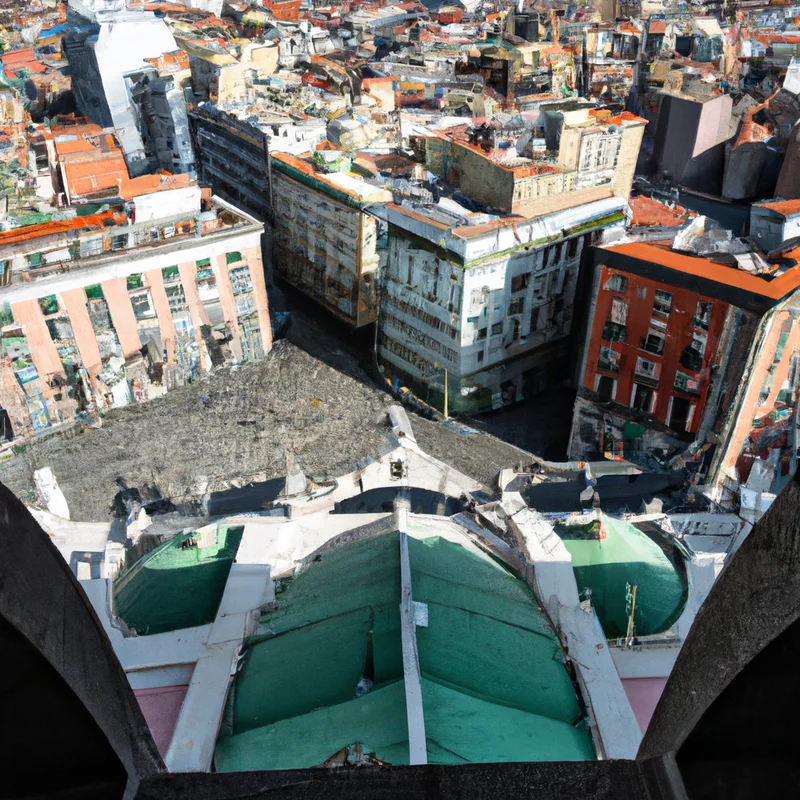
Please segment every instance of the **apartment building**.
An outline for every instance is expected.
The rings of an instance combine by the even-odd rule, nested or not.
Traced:
[[[414,143],[424,154],[427,168],[460,192],[430,208],[407,201],[387,207],[390,225],[388,264],[383,283],[379,329],[379,360],[389,381],[407,386],[442,409],[446,368],[450,411],[479,411],[515,402],[566,379],[574,306],[584,248],[622,229],[644,121],[628,113],[615,117],[573,102],[542,108],[534,127],[519,118],[500,116],[479,127],[457,126]]]
[[[406,386],[437,407],[442,408],[446,369],[450,411],[480,411],[520,400],[538,392],[565,375],[580,263],[585,248],[605,230],[625,227],[625,201],[608,193],[607,197],[573,208],[531,219],[497,218],[456,209],[451,201],[423,211],[409,204],[388,206],[389,234],[389,260],[381,287],[378,358],[389,382]]]
[[[458,188],[459,192],[479,204],[502,213],[532,216],[553,212],[597,199],[608,188],[621,198],[629,194],[646,121],[626,111],[618,115],[588,107],[581,100],[543,106],[533,129],[521,119],[503,124],[493,121],[481,127],[466,124],[440,131],[417,142],[429,171]]]
[[[261,359],[271,348],[271,331],[260,244],[263,225],[197,185],[167,184],[135,196],[125,207],[109,208],[87,205],[61,212],[57,219],[0,233],[0,404],[10,417],[10,432],[16,439],[79,418],[91,419],[103,410],[153,398],[218,366]],[[131,180],[133,186],[149,177]]]
[[[753,258],[753,253],[700,255],[673,250],[668,242],[630,242],[596,249],[592,260],[591,301],[578,377],[579,393],[575,403],[569,458],[582,460],[599,455],[673,466],[679,459],[695,473],[695,483],[707,485],[716,500],[727,503],[752,476],[762,491],[778,491],[795,471],[797,438],[795,420],[800,365],[800,327],[797,322],[800,305],[800,250],[789,248],[771,265]]]
[[[392,199],[392,192],[348,174],[345,169],[350,157],[340,151],[332,150],[298,156],[282,153],[272,153],[272,186],[274,209],[273,245],[274,270],[276,274],[311,297],[339,318],[356,328],[375,321],[377,306],[376,288],[381,248],[385,246],[381,222],[370,209],[381,208]],[[336,166],[334,162],[344,160],[347,164]]]

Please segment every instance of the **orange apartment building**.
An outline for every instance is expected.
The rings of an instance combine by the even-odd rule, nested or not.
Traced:
[[[63,211],[58,219],[0,233],[0,428],[4,439],[17,439],[78,418],[91,419],[105,409],[154,398],[217,366],[254,361],[271,350],[272,335],[261,251],[262,224],[198,186],[162,176],[147,176],[128,182],[133,194],[128,201],[107,210],[88,204]]]
[[[631,242],[597,249],[585,289],[589,310],[578,368],[578,386],[569,451],[570,458],[579,460],[601,456],[659,463],[666,467],[688,463],[700,482],[715,488],[717,498],[747,482],[757,461],[771,477],[764,484],[777,491],[794,471],[797,459],[797,400],[800,371],[800,250],[788,250],[760,273],[724,253],[714,260],[672,250],[669,242]]]

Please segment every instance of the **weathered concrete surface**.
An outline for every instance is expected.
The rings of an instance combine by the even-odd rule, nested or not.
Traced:
[[[332,477],[352,471],[360,460],[390,449],[386,413],[391,397],[331,368],[283,340],[264,361],[236,369],[223,369],[194,384],[180,388],[152,402],[109,411],[101,428],[68,438],[62,435],[31,444],[23,454],[0,465],[0,480],[21,496],[30,490],[33,469],[46,465],[52,466],[66,497],[74,520],[97,521],[108,519],[108,507],[117,490],[113,480],[120,475],[132,486],[156,485],[165,497],[195,496],[284,475],[288,449],[308,476]]]
[[[298,465],[310,478],[332,478],[348,473],[370,458],[376,458],[394,447],[387,411],[394,401],[356,370],[345,353],[345,362],[333,368],[287,341],[279,341],[265,361],[235,369],[222,369],[189,386],[181,387],[154,401],[109,411],[101,428],[70,437],[59,435],[32,444],[21,454],[0,464],[0,480],[20,496],[30,496],[34,469],[51,465],[68,502],[72,517],[84,521],[107,521],[109,505],[117,491],[114,479],[121,475],[131,487],[156,486],[164,496],[181,500],[284,476],[288,450]],[[412,415],[411,423],[423,449],[487,486],[492,486],[500,469],[529,458],[528,454],[485,434],[463,435]]]
[[[165,769],[124,673],[93,610],[63,557],[24,507],[5,486],[0,486],[0,649],[3,653],[0,675],[0,744],[4,757],[2,796],[15,796],[44,793],[53,796],[66,787],[104,782],[119,774],[114,755],[127,775],[127,797],[133,797],[140,777],[145,778]]]
[[[488,434],[477,432],[467,435],[463,435],[447,428],[441,424],[425,419],[413,414],[409,415],[417,443],[424,452],[478,481],[491,490],[496,490],[496,480],[501,469],[511,467],[519,463],[532,463],[532,457],[530,453]]]
[[[717,581],[694,621],[640,748],[639,758],[657,758],[675,751],[691,797],[747,797],[755,789],[757,796],[787,796],[796,793],[797,753],[794,731],[800,707],[800,689],[794,676],[800,651],[800,530],[800,481],[797,474],[749,535]],[[760,791],[766,780],[782,788],[778,795],[769,790]]]
[[[235,800],[271,799],[316,800],[323,797],[327,800],[373,800],[377,798],[403,798],[407,800],[446,798],[465,800],[497,800],[501,798],[551,800],[640,800],[647,797],[636,761],[597,761],[593,762],[556,762],[394,767],[375,769],[324,769],[218,774],[187,774],[158,777],[143,782],[136,800]]]

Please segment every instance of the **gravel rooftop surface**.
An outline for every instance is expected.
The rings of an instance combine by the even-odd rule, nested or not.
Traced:
[[[156,486],[165,497],[184,499],[285,475],[287,453],[291,453],[310,478],[337,477],[388,451],[393,445],[386,412],[392,402],[342,350],[335,350],[341,361],[330,366],[289,341],[280,340],[265,360],[248,366],[220,369],[194,384],[178,389],[155,401],[108,411],[100,428],[57,434],[30,444],[22,452],[0,463],[0,480],[25,499],[31,499],[33,470],[51,465],[68,502],[72,520],[101,521],[109,518],[111,503],[117,491],[115,479],[122,476],[131,487]],[[524,452],[485,433],[466,435],[413,415],[411,421],[421,448],[492,489],[499,470],[526,458]]]

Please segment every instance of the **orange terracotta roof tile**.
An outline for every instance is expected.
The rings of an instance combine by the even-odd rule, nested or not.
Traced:
[[[76,217],[68,220],[54,221],[17,228],[4,232],[0,232],[0,246],[18,243],[22,241],[74,231],[98,229],[104,229],[106,220],[116,225],[125,223],[127,219],[126,215],[116,211],[108,211],[100,214],[90,215],[83,217]]]
[[[655,199],[642,195],[632,196],[629,202],[632,213],[632,225],[648,227],[652,226],[679,227],[687,220],[693,217],[697,214],[677,205],[671,208]]]
[[[756,206],[766,208],[785,216],[792,216],[800,213],[800,199],[794,199],[792,200],[774,201],[755,204]]]
[[[606,247],[602,249],[631,257],[638,260],[655,264],[690,275],[749,292],[755,295],[778,301],[800,286],[800,264],[788,270],[778,277],[769,281],[741,270],[714,262],[706,258],[679,253],[672,250],[669,242],[655,243],[633,242]],[[800,248],[786,255],[800,260]]]

